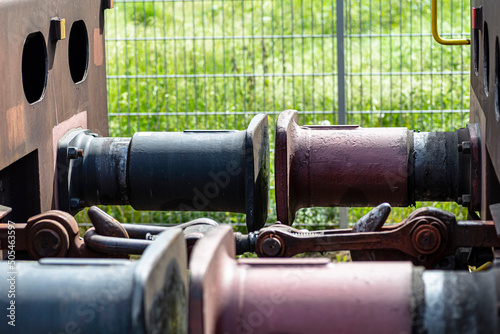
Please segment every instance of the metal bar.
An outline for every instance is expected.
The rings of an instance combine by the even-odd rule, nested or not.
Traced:
[[[337,43],[337,76],[338,98],[338,117],[337,124],[341,125],[346,124],[345,94],[345,74],[344,51],[344,7],[343,0],[336,0],[336,23],[337,31],[336,29]]]
[[[451,114],[458,113],[465,113],[470,111],[467,109],[445,110],[434,109],[432,110],[382,110],[374,112],[370,111],[362,110],[352,110],[347,113],[350,114],[368,114],[373,113],[374,115],[393,114],[422,114],[447,113]],[[149,114],[151,116],[167,116],[171,114],[167,112],[151,113],[153,112],[138,112],[136,113],[109,113],[108,116],[113,117],[119,117],[124,115],[131,116],[141,116]],[[231,114],[238,115],[246,115],[255,114],[254,112],[250,111],[231,111]],[[214,116],[223,115],[227,115],[227,111],[215,111],[206,113],[207,115]],[[282,111],[268,110],[263,110],[258,113],[265,113],[269,115],[279,115]],[[307,110],[305,111],[301,111],[301,114],[308,114],[313,115],[319,111]],[[191,115],[191,112],[180,112],[175,114],[179,116],[184,116]],[[204,113],[199,113],[199,115],[204,115]]]
[[[294,19],[294,2],[290,1],[291,22],[291,34],[293,37],[294,33],[294,28],[295,24]],[[292,101],[293,105],[296,105],[295,100],[296,102],[295,85],[296,77],[292,77]],[[295,73],[295,58],[297,57],[291,57],[292,67],[292,72]],[[292,54],[294,54],[294,41],[292,38],[291,45]]]
[[[141,0],[140,1],[136,0],[117,0],[119,1],[114,1],[114,3],[130,3],[139,2],[143,3],[158,2],[201,2],[201,3],[205,2],[209,3],[208,2],[212,0],[143,0],[145,1]],[[249,1],[247,0],[218,0],[216,1],[223,2],[232,2]]]
[[[90,248],[98,252],[102,253],[106,253],[133,254],[138,255],[142,254],[147,247],[153,243],[149,240],[132,239],[113,237],[103,236],[98,234],[93,230],[91,229],[86,232],[85,237],[85,244]]]
[[[443,45],[469,45],[470,43],[470,39],[443,39],[439,34],[437,26],[437,0],[431,0],[431,24],[432,34],[436,42]]]
[[[106,39],[107,42],[126,41],[153,41],[190,40],[222,40],[245,39],[285,39],[308,38],[321,38],[338,37],[338,34],[299,34],[281,35],[258,35],[246,36],[242,35],[228,36],[208,36],[170,37],[166,36],[160,37],[137,37],[133,38],[123,37],[111,37]],[[412,37],[429,37],[433,35],[424,33],[418,34],[414,34],[410,33],[406,34],[400,33],[402,34],[345,34],[343,38],[389,38]],[[447,34],[442,34],[442,36],[469,36],[469,34],[463,33],[451,33]]]
[[[106,78],[111,79],[139,79],[162,78],[203,78],[232,77],[236,78],[243,77],[295,77],[299,76],[304,77],[340,76],[341,76],[341,72],[336,73],[252,73],[230,74],[186,74],[164,75],[111,75]],[[382,76],[425,75],[442,75],[465,74],[469,74],[469,72],[457,71],[439,71],[435,72],[429,71],[424,72],[388,72],[370,73],[366,72],[362,73],[345,73],[344,76]],[[340,108],[340,101],[339,106]]]

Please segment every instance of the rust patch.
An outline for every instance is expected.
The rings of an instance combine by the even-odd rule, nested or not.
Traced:
[[[104,56],[103,41],[103,36],[100,32],[100,31],[99,27],[94,29],[94,34],[93,38],[94,42],[93,44],[94,50],[94,64],[97,66],[101,66],[103,63]]]
[[[24,145],[26,141],[25,136],[24,128],[23,105],[21,104],[7,110],[6,113],[7,128],[9,148],[13,150],[20,146]]]
[[[52,156],[53,163],[54,175],[54,190],[55,202],[58,203],[58,198],[57,175],[56,167],[57,153],[57,143],[68,131],[72,129],[80,128],[87,129],[87,111],[83,111],[62,122],[53,127],[52,132],[53,158]]]

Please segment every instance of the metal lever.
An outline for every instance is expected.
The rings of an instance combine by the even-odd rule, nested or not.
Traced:
[[[477,248],[500,247],[500,239],[496,236],[494,223],[490,221],[477,222],[473,221],[463,221],[457,222],[453,214],[436,208],[422,208],[414,212],[404,221],[396,225],[383,227],[379,231],[371,232],[358,232],[351,230],[340,230],[306,231],[298,230],[282,224],[277,224],[259,231],[255,244],[255,252],[262,257],[276,256],[289,257],[304,252],[319,252],[345,250],[363,251],[364,254],[377,250],[377,260],[411,260],[414,264],[424,266],[428,268],[434,268],[439,261],[447,256],[454,255],[458,247],[472,247]],[[388,210],[384,204],[372,210],[371,217],[383,217]],[[373,222],[377,226],[377,218]]]
[[[439,34],[437,24],[437,0],[431,0],[431,26],[432,34],[436,42],[443,45],[469,45],[470,43],[470,39],[443,39]]]

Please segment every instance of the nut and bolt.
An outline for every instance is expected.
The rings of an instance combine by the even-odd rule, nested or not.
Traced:
[[[422,254],[431,254],[436,251],[440,247],[441,241],[441,236],[439,230],[435,227],[431,225],[426,225],[424,226],[420,226],[414,231],[412,239],[415,247],[418,252]]]
[[[59,236],[56,232],[49,229],[42,229],[35,234],[34,239],[34,244],[33,242],[34,249],[37,254],[42,257],[53,257],[57,255],[61,249],[61,240]]]
[[[471,146],[471,142],[469,141],[463,141],[462,143],[458,144],[458,151],[464,154],[470,154]]]
[[[267,256],[272,257],[279,255],[281,251],[281,242],[277,239],[272,237],[263,241],[262,245],[262,249],[263,253]]]
[[[76,159],[84,156],[84,152],[83,149],[79,149],[75,147],[69,147],[68,150],[68,158],[71,159]]]

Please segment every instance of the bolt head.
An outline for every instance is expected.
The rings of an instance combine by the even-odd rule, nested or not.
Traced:
[[[461,143],[462,148],[461,151],[464,154],[470,154],[471,148],[471,142],[469,141],[465,141]],[[459,150],[460,152],[460,149]]]
[[[427,255],[427,254],[431,254],[438,250],[441,244],[441,235],[439,231],[435,226],[427,225],[420,225],[413,233],[412,240],[415,248],[419,253]]]
[[[71,159],[77,159],[78,157],[78,149],[75,147],[68,147],[67,152],[68,158]]]
[[[281,243],[278,239],[274,238],[271,237],[263,241],[262,245],[262,249],[263,253],[267,256],[273,257],[279,255],[281,251]]]
[[[54,231],[47,229],[42,229],[35,234],[34,241],[34,251],[42,257],[53,257],[57,255],[60,251],[61,247],[61,240],[58,234]]]

